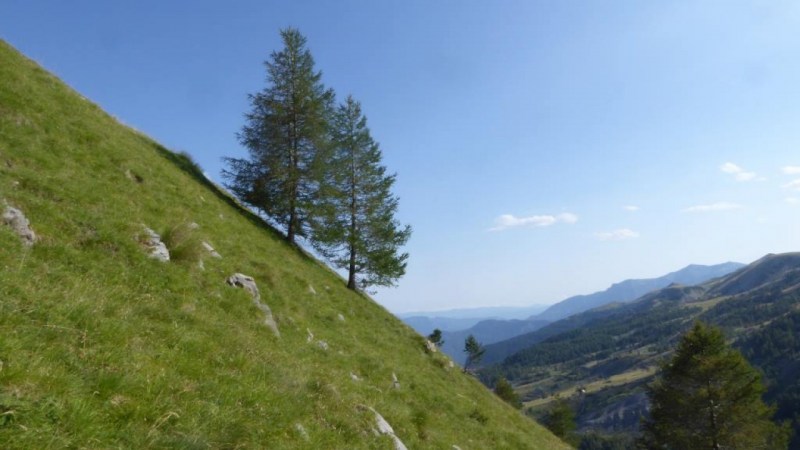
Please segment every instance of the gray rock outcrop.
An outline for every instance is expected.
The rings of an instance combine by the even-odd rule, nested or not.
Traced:
[[[160,235],[148,227],[144,227],[146,233],[144,244],[147,246],[150,257],[163,262],[167,262],[170,261],[170,255],[166,246],[162,241]]]
[[[33,245],[37,239],[35,233],[30,227],[30,223],[21,210],[7,205],[6,206],[2,216],[2,220],[3,224],[10,227],[19,237],[24,245],[29,247]]]
[[[227,284],[236,287],[244,288],[252,297],[254,305],[264,313],[265,317],[264,324],[273,331],[276,337],[280,337],[280,333],[269,306],[261,302],[260,294],[254,279],[251,277],[240,273],[236,273],[226,279]]]
[[[403,443],[396,435],[393,429],[389,423],[376,411],[372,408],[369,408],[375,415],[377,430],[381,434],[388,435],[393,439],[394,445],[395,450],[407,450],[407,447]]]
[[[425,342],[426,351],[429,353],[436,353],[438,350],[435,344],[429,340],[426,339]]]

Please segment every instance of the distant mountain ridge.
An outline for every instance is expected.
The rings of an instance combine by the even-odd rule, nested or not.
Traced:
[[[435,328],[444,331],[457,331],[467,329],[482,321],[489,320],[522,320],[539,313],[546,309],[549,305],[532,305],[520,307],[512,306],[465,308],[428,312],[422,311],[397,314],[400,319],[423,335],[430,334]]]
[[[503,358],[532,344],[524,338],[514,342],[515,338],[535,331],[551,323],[575,314],[614,303],[623,303],[631,301],[647,293],[675,283],[686,285],[698,284],[730,273],[746,265],[732,261],[715,265],[701,265],[693,264],[660,277],[649,279],[630,279],[614,284],[606,290],[586,295],[573,296],[551,306],[541,313],[531,316],[524,320],[503,320],[491,319],[478,322],[466,329],[449,331],[441,327],[445,343],[441,349],[458,362],[464,363],[463,343],[467,336],[472,335],[485,346],[509,340],[511,344],[498,360],[489,354],[489,362],[498,362]],[[434,328],[415,327],[408,319],[403,319],[422,334],[429,334]]]
[[[736,262],[728,262],[712,266],[692,264],[681,269],[657,278],[645,279],[630,279],[614,284],[606,290],[587,295],[579,295],[568,298],[551,306],[543,312],[531,318],[541,320],[554,321],[613,302],[629,302],[647,293],[667,286],[673,283],[692,285],[702,283],[711,279],[726,275],[745,266],[744,264]]]

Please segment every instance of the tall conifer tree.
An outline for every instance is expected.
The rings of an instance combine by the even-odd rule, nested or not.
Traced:
[[[306,39],[298,30],[290,28],[281,31],[284,48],[271,54],[270,60],[265,62],[268,86],[260,93],[248,95],[252,109],[246,116],[246,122],[238,136],[240,141],[249,151],[249,159],[226,158],[229,168],[222,173],[228,181],[227,186],[243,201],[261,211],[281,226],[285,227],[287,240],[293,243],[296,236],[307,235],[309,214],[317,193],[318,183],[315,170],[321,150],[326,146],[328,120],[333,109],[334,93],[321,83],[321,72],[314,70],[314,61],[306,45]]]
[[[390,192],[396,176],[386,174],[386,169],[381,163],[382,154],[378,145],[371,136],[359,103],[350,96],[340,105],[333,117],[331,128],[331,147],[324,160],[324,174],[312,224],[312,245],[336,267],[349,271],[347,285],[350,289],[365,288],[375,285],[390,286],[404,274],[408,253],[399,253],[399,248],[407,242],[411,232],[409,226],[401,226],[395,218],[399,200]]]
[[[649,394],[651,405],[650,418],[644,422],[641,447],[651,449],[787,449],[789,429],[769,421],[774,411],[765,405],[761,398],[764,390],[759,373],[746,361],[740,352],[727,346],[721,330],[698,322],[681,340],[672,360],[662,368],[660,379],[650,387]]]

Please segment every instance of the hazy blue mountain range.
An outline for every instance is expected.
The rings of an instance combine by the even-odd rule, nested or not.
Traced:
[[[466,308],[427,312],[421,311],[398,314],[398,317],[421,334],[426,335],[438,328],[443,331],[454,331],[466,329],[484,320],[499,320],[524,319],[544,311],[549,305],[533,305],[521,307],[508,306],[504,307],[492,307]]]
[[[680,270],[652,279],[631,279],[614,284],[606,290],[587,295],[581,295],[568,298],[547,308],[544,312],[530,316],[523,320],[509,320],[489,319],[480,321],[462,328],[448,328],[437,326],[437,322],[416,317],[402,319],[423,335],[428,335],[435,327],[443,330],[444,343],[442,350],[460,363],[464,362],[463,344],[467,336],[474,335],[478,341],[485,345],[493,344],[512,339],[506,352],[490,355],[489,362],[497,362],[507,356],[531,344],[527,339],[513,340],[516,336],[522,336],[535,331],[552,322],[577,313],[617,302],[628,302],[654,290],[676,283],[691,285],[704,282],[732,272],[744,266],[742,263],[728,262],[710,266],[702,265],[690,265]],[[439,324],[447,324],[443,319]]]
[[[540,320],[546,320],[552,322],[569,316],[581,312],[614,302],[629,302],[651,291],[665,287],[673,283],[692,285],[702,283],[711,279],[726,275],[744,266],[744,264],[733,262],[728,262],[710,266],[693,264],[684,268],[657,278],[645,279],[630,279],[614,284],[606,290],[587,295],[579,295],[568,298],[551,306],[533,318]]]

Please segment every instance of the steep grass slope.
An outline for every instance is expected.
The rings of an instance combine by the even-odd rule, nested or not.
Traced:
[[[443,355],[425,353],[423,339],[367,297],[345,290],[343,280],[313,259],[284,244],[279,235],[209,185],[189,160],[169,152],[143,135],[125,127],[0,40],[0,200],[25,212],[40,240],[31,248],[25,247],[8,227],[0,226],[0,448],[393,448],[391,437],[376,434],[374,407],[393,427],[398,437],[410,448],[566,448],[558,439],[496,398],[476,380],[451,367]],[[176,259],[165,264],[148,257],[142,244],[145,225],[161,232],[178,229],[177,240],[187,243]],[[225,285],[225,278],[238,271],[254,277],[282,333],[278,338],[263,324],[264,317],[245,291]],[[223,257],[217,260],[195,244],[207,240]],[[393,372],[401,385],[393,389]]]

